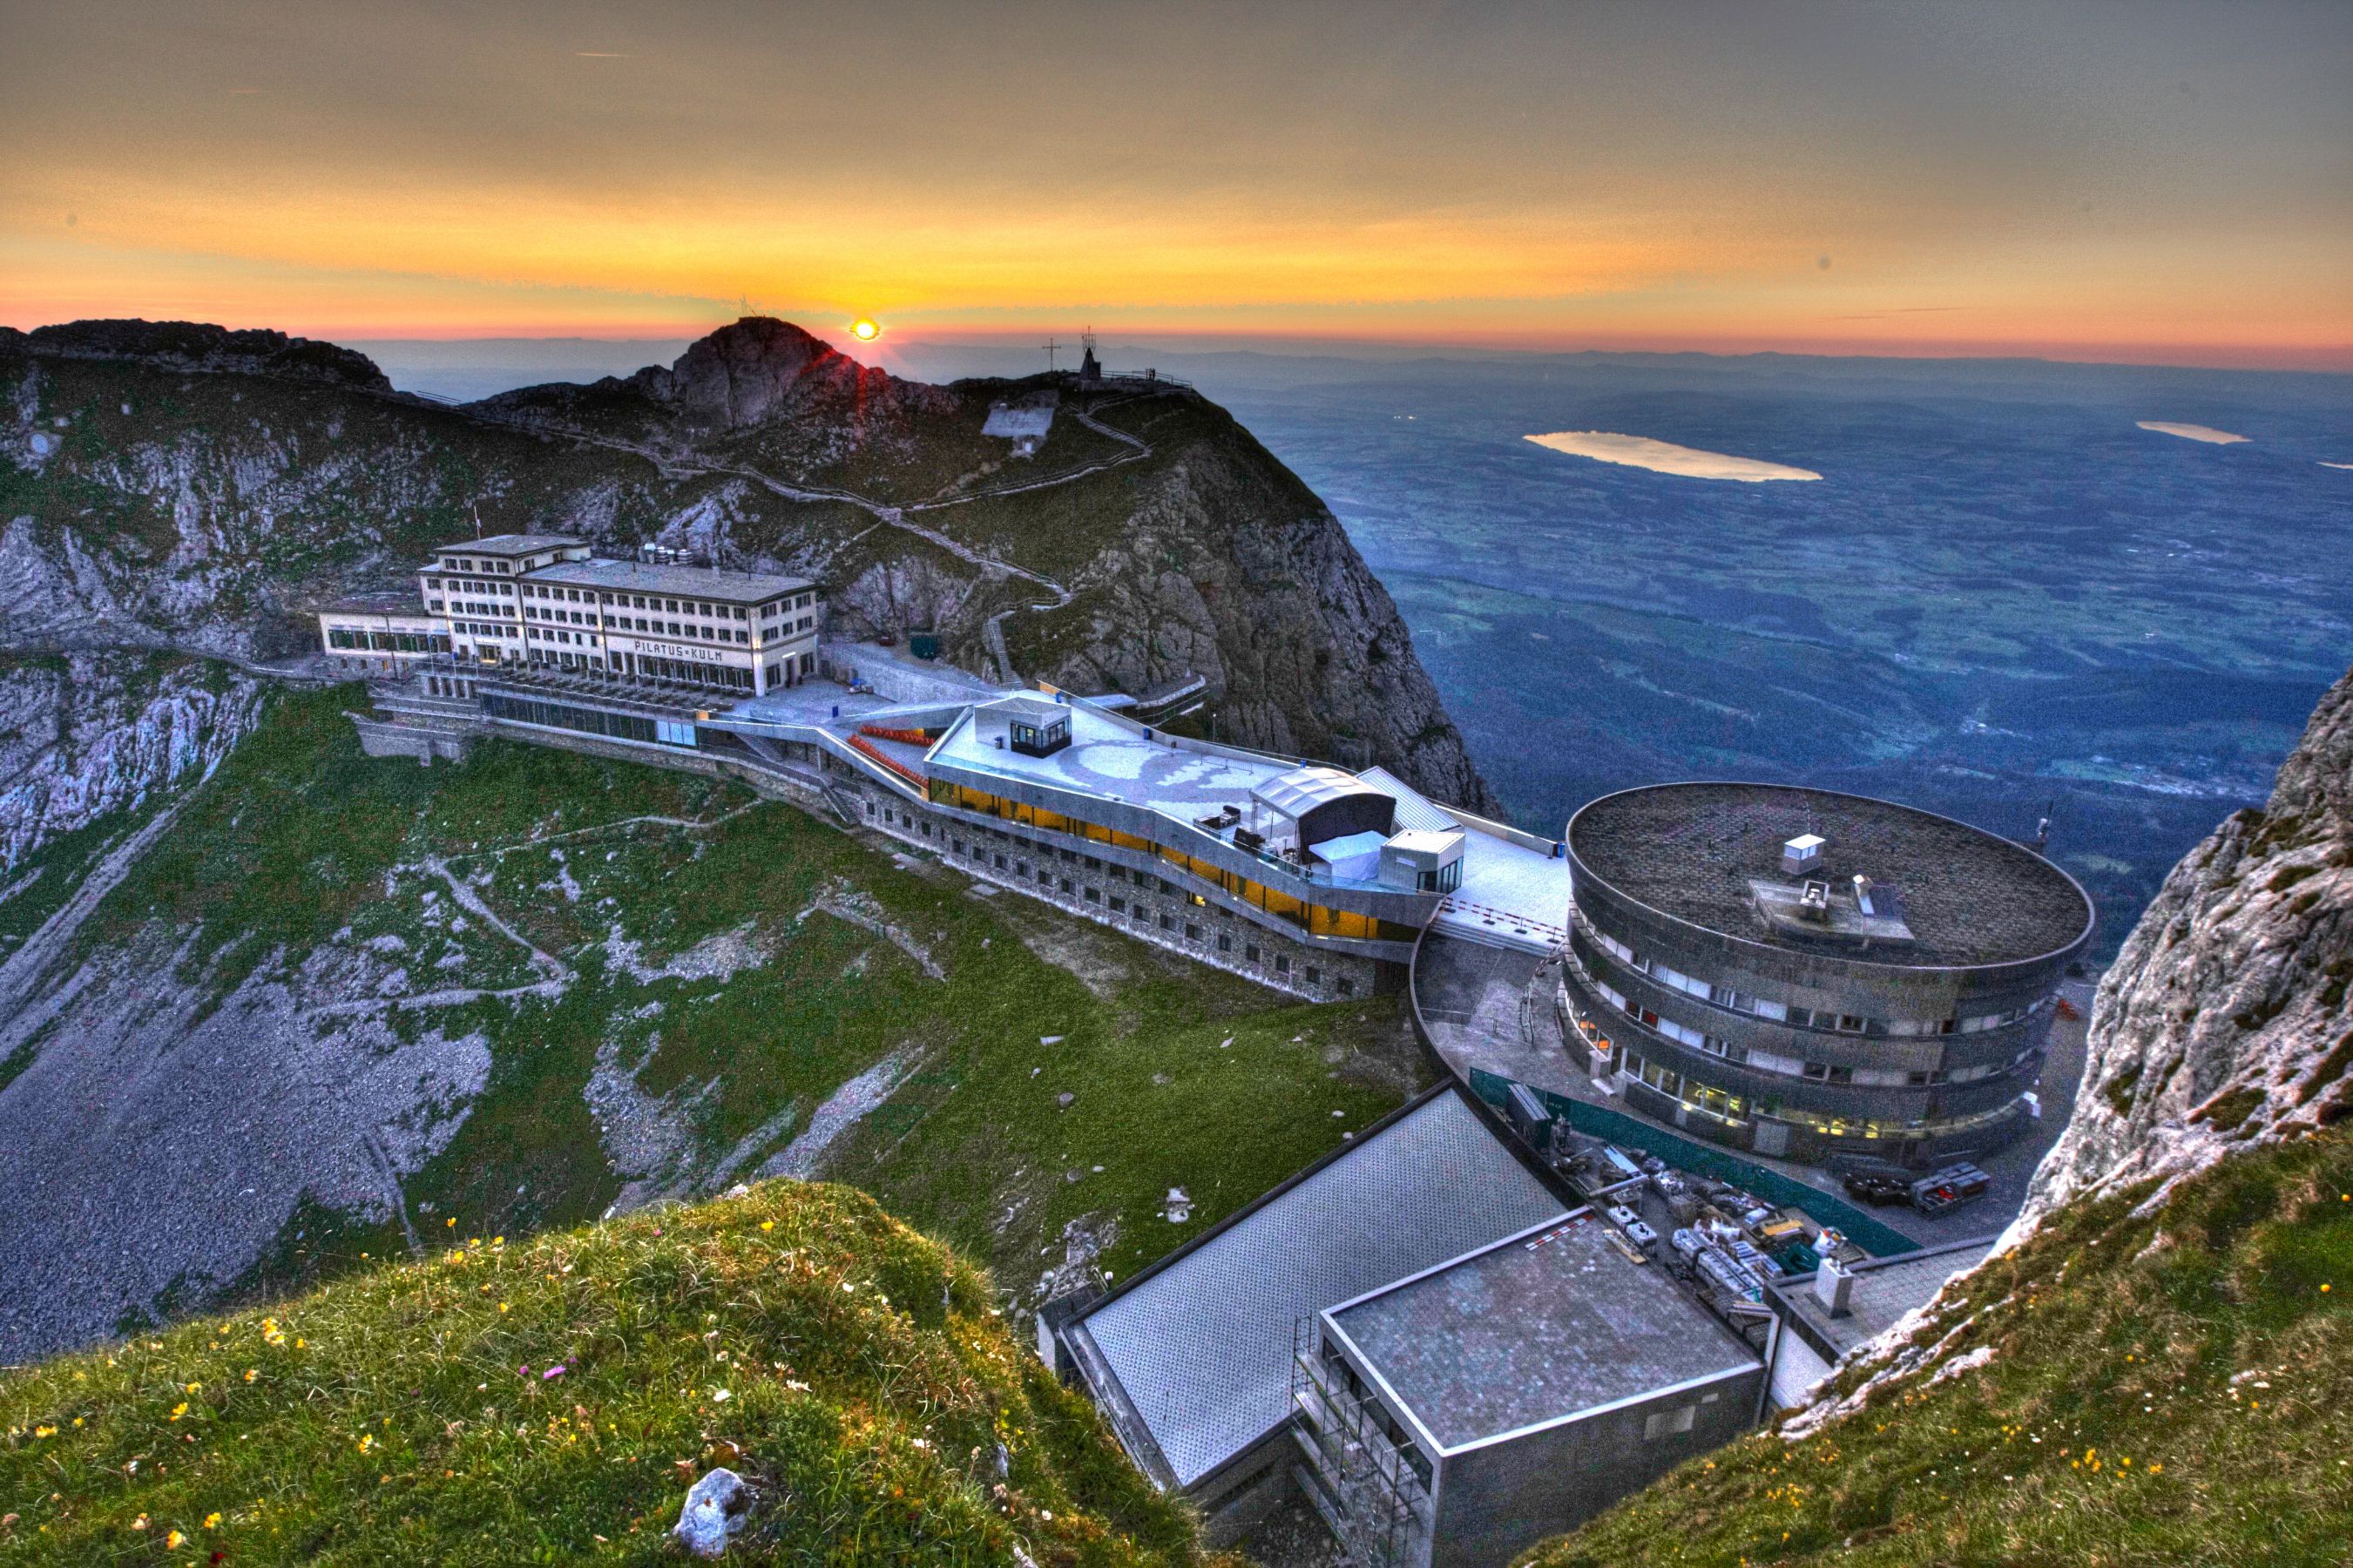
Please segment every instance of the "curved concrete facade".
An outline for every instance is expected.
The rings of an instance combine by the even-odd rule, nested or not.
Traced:
[[[2028,850],[1942,817],[1865,798],[1767,785],[1663,785],[1595,801],[1572,818],[1567,837],[1575,889],[1564,989],[1597,1073],[1614,1073],[1633,1108],[1715,1142],[1803,1161],[1853,1151],[1915,1165],[1996,1147],[2024,1131],[2031,1110],[2023,1098],[2042,1071],[2059,981],[2091,937],[2092,905],[2071,878]],[[1756,850],[1790,825],[1858,846],[1850,855],[1905,862],[1874,868],[1909,879],[1945,879],[1908,931],[1893,882],[1865,883],[1883,910],[1870,931],[1806,932],[1757,912],[1743,926],[1736,895],[1746,887],[1760,911],[1783,892],[1837,883],[1820,869],[1788,873]],[[1654,873],[1650,858],[1688,853],[1704,865]],[[1649,899],[1624,891],[1620,880],[1641,881]]]

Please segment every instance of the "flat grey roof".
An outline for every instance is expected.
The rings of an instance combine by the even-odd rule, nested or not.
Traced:
[[[1607,1221],[1588,1212],[1526,1238],[1507,1241],[1330,1313],[1329,1318],[1442,1447],[1450,1450],[1689,1383],[1762,1367],[1757,1353],[1651,1264],[1638,1266],[1609,1244]]]
[[[1279,1426],[1290,1411],[1290,1372],[1295,1326],[1330,1307],[1566,1212],[1564,1205],[1450,1082],[1075,1319],[1120,1386],[1111,1393],[1148,1429],[1177,1486],[1187,1488]]]
[[[1770,1287],[1797,1331],[1830,1362],[1885,1330],[1907,1312],[1926,1303],[1952,1276],[1975,1267],[1988,1256],[1999,1237],[1991,1235],[1855,1265],[1848,1315],[1835,1318],[1813,1292],[1813,1275],[1772,1282]]]
[[[586,542],[570,536],[509,533],[444,544],[437,548],[437,554],[455,552],[504,557],[520,555],[554,548],[580,546]]]
[[[1772,947],[1852,957],[1851,949],[1766,925],[1754,911],[1750,880],[1823,879],[1843,889],[1857,873],[1896,885],[1914,941],[1886,961],[1915,965],[1971,966],[2021,962],[2063,952],[2084,936],[2093,916],[2089,900],[2073,879],[2043,858],[2017,844],[1953,820],[1889,802],[1801,787],[1732,783],[1689,783],[1630,789],[1592,801],[1572,816],[1567,834],[1571,854],[1599,880],[1642,904],[1692,924]],[[1799,879],[1785,878],[1778,866],[1784,842],[1811,832],[1828,838],[1820,866]]]
[[[740,573],[706,568],[606,560],[560,563],[527,573],[525,581],[621,592],[705,599],[753,605],[781,595],[807,590],[813,585],[808,580],[790,576]]]

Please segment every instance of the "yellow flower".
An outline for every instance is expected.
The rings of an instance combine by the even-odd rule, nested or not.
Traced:
[[[207,1515],[203,1522],[203,1528],[209,1531],[218,1528],[222,1516],[219,1512],[216,1511]]]
[[[502,1247],[504,1242],[504,1238],[502,1235],[493,1237],[491,1244],[494,1247]]]
[[[501,1314],[507,1314],[510,1310],[510,1304],[501,1300],[499,1304],[498,1309]]]
[[[453,1229],[457,1222],[453,1215],[445,1221],[445,1226]]]
[[[364,1434],[359,1440],[357,1447],[360,1452],[364,1453],[370,1451],[375,1442],[373,1434]]]
[[[254,1382],[258,1376],[258,1368],[248,1368],[243,1375],[243,1380],[248,1384]]]
[[[149,1524],[148,1516],[142,1512],[132,1522],[131,1528],[135,1531],[143,1531],[147,1529]]]
[[[35,1428],[35,1436],[38,1438],[46,1438],[55,1435],[57,1428],[53,1426],[39,1426]]]
[[[200,1392],[202,1385],[201,1382],[191,1382],[185,1385],[185,1391],[191,1394]]]
[[[183,1532],[175,1529],[168,1533],[165,1539],[166,1548],[178,1548],[186,1539]]]
[[[170,1420],[178,1421],[184,1416],[188,1407],[187,1404],[184,1401],[175,1406],[170,1415]]]

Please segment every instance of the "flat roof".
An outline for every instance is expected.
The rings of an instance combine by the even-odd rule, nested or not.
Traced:
[[[1054,706],[1071,721],[1071,744],[1041,758],[997,748],[970,722],[958,724],[933,753],[936,761],[1094,796],[1118,799],[1187,823],[1221,806],[1247,807],[1252,788],[1292,769],[1282,761],[1181,748],[1160,737],[1145,740],[1134,723],[1115,719],[1082,702]]]
[[[1571,853],[1594,877],[1630,899],[1687,923],[1769,947],[1912,965],[1969,966],[2016,963],[2060,953],[2082,941],[2093,920],[2090,900],[2067,874],[2026,847],[1958,822],[1894,803],[1803,787],[1714,782],[1647,786],[1604,796],[1580,808],[1567,827]],[[1913,942],[1882,959],[1861,956],[1835,938],[1818,938],[1765,923],[1755,911],[1751,881],[1824,880],[1844,889],[1856,873],[1896,886]],[[1810,832],[1828,839],[1818,865],[1794,879],[1779,869],[1783,844]]]
[[[807,580],[793,576],[740,573],[709,568],[594,559],[586,561],[559,563],[527,573],[525,581],[629,593],[652,594],[752,605],[783,595],[808,589],[814,585]]]
[[[505,557],[526,554],[550,549],[583,546],[586,542],[573,536],[511,533],[444,544],[437,548],[436,554],[464,553]]]
[[[1768,1286],[1795,1329],[1825,1360],[1834,1362],[1848,1351],[1883,1332],[1907,1313],[1928,1302],[1952,1276],[1976,1267],[1989,1254],[1999,1237],[1990,1235],[1853,1265],[1849,1314],[1834,1317],[1814,1293],[1813,1275],[1771,1281]]]
[[[1448,1082],[1088,1309],[1064,1332],[1083,1331],[1119,1386],[1106,1394],[1145,1426],[1176,1487],[1188,1487],[1267,1435],[1288,1417],[1294,1326],[1330,1307],[1565,1213],[1564,1199],[1529,1167],[1458,1085]]]
[[[1665,1277],[1658,1264],[1636,1265],[1609,1242],[1607,1222],[1588,1211],[1527,1237],[1506,1240],[1326,1314],[1432,1437],[1449,1451],[1683,1385],[1762,1367],[1750,1347]]]

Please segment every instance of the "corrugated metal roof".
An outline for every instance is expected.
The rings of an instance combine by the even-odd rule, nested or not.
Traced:
[[[603,560],[560,563],[528,573],[523,581],[592,588],[611,592],[644,593],[748,605],[814,586],[807,579],[779,574],[750,574],[689,566]]]
[[[1563,1214],[1566,1206],[1451,1085],[1092,1310],[1079,1320],[1180,1486],[1190,1486],[1271,1430],[1287,1416],[1293,1326],[1315,1313]]]
[[[1364,782],[1393,796],[1396,802],[1396,821],[1398,828],[1435,832],[1455,831],[1460,825],[1441,809],[1383,767],[1377,766],[1366,770],[1360,775]]]
[[[1252,797],[1271,809],[1294,819],[1332,802],[1359,795],[1385,795],[1388,793],[1372,786],[1355,775],[1327,766],[1311,765],[1297,768],[1262,783],[1252,789]]]

